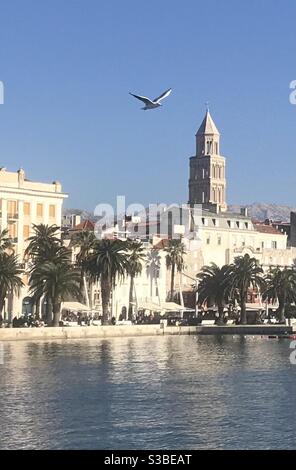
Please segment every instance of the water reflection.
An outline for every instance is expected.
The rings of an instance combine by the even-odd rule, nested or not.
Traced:
[[[5,363],[1,368],[0,381],[2,404],[0,411],[0,448],[44,449],[95,448],[145,448],[150,449],[173,448],[295,448],[296,438],[295,414],[296,410],[295,380],[296,368],[289,363],[289,341],[274,341],[258,337],[197,337],[172,336],[166,337],[118,338],[103,340],[90,340],[42,342],[18,342],[5,344]]]

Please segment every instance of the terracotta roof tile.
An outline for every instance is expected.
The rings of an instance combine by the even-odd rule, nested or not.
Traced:
[[[158,249],[164,249],[168,247],[169,245],[169,240],[167,239],[161,239],[160,241],[153,246],[153,248]]]
[[[261,233],[271,234],[278,235],[284,235],[284,234],[271,225],[260,224],[256,224],[255,222],[254,226],[255,230]]]
[[[95,225],[92,221],[88,220],[86,220],[77,225],[71,230],[76,231],[81,231],[83,230],[94,231]]]

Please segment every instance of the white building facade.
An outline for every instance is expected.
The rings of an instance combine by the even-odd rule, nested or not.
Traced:
[[[62,192],[62,188],[60,182],[54,182],[50,184],[35,182],[30,181],[26,179],[25,172],[21,169],[16,172],[9,172],[4,168],[0,168],[0,226],[1,230],[7,229],[13,244],[15,254],[18,255],[20,264],[24,267],[24,273],[22,279],[25,285],[19,297],[9,297],[6,302],[4,315],[9,316],[14,315],[19,316],[24,310],[23,300],[29,296],[28,289],[28,277],[25,271],[24,254],[27,244],[27,240],[33,233],[33,224],[37,224],[56,225],[60,227],[61,224],[63,200],[68,196]]]

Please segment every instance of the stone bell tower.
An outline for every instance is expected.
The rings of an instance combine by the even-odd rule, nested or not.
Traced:
[[[221,211],[227,211],[226,196],[226,178],[225,171],[226,161],[224,157],[220,155],[220,134],[208,109],[206,115],[201,125],[196,134],[196,155],[190,158],[189,196],[189,204],[202,204],[204,208],[212,208],[214,203]]]

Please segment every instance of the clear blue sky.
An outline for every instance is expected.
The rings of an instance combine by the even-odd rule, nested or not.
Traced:
[[[22,165],[30,179],[49,181],[59,179],[70,196],[66,206],[92,209],[99,202],[112,202],[117,194],[125,194],[129,202],[187,202],[188,159],[195,149],[194,134],[204,116],[206,100],[210,102],[211,112],[222,135],[222,153],[227,157],[228,203],[245,203],[257,201],[287,203],[296,206],[295,181],[296,159],[296,107],[289,103],[289,83],[296,78],[296,0],[188,0],[184,2],[169,0],[49,0],[2,0],[0,15],[0,79],[5,83],[5,104],[0,107],[0,165],[16,171]],[[160,109],[143,112],[140,103],[129,95],[130,91],[153,97],[172,86],[173,92]]]

